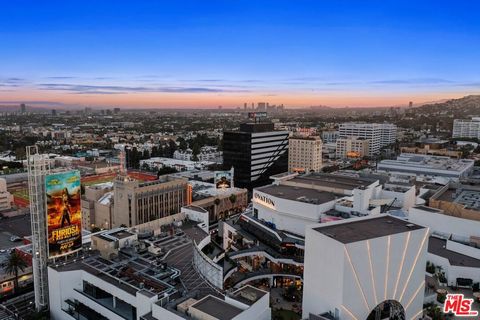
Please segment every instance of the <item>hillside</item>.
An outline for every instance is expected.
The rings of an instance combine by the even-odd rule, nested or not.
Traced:
[[[456,118],[468,118],[473,115],[480,115],[480,95],[471,95],[458,99],[452,99],[444,102],[425,104],[416,108],[415,109],[417,113],[420,112],[424,114],[429,114],[433,115],[437,114],[452,115]]]

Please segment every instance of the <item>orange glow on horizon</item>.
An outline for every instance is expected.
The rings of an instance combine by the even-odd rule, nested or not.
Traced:
[[[317,106],[322,105],[333,107],[370,107],[407,106],[410,100],[416,103],[422,103],[457,98],[476,93],[470,92],[440,92],[418,93],[354,92],[291,93],[287,92],[275,94],[261,93],[148,93],[91,94],[78,94],[53,91],[31,90],[20,90],[0,92],[0,100],[18,103],[25,101],[42,101],[85,106],[140,108],[192,108],[196,107],[205,108],[214,108],[221,106],[226,108],[237,107],[243,108],[245,101],[251,108],[251,103],[264,102],[278,105],[282,104],[289,108]]]

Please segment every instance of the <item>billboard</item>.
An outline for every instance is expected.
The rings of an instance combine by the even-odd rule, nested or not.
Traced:
[[[216,188],[231,188],[233,184],[233,172],[231,171],[215,171],[214,174],[214,182],[216,186]]]
[[[248,118],[252,119],[259,118],[263,118],[267,117],[267,112],[249,112],[248,114]]]
[[[69,171],[67,172],[54,173],[47,175],[45,179],[46,187],[47,218],[48,238],[49,258],[51,258],[67,254],[82,248],[82,239],[81,224],[82,220],[81,211],[81,192],[80,175],[79,171]]]

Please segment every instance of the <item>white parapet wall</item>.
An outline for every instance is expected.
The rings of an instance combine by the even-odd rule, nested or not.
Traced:
[[[193,265],[196,271],[200,273],[208,282],[217,288],[223,290],[223,268],[217,264],[205,254],[202,252],[202,248],[206,246],[211,240],[209,235],[197,244],[194,243],[193,258]]]

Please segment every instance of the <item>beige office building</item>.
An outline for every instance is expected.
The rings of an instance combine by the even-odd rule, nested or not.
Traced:
[[[180,212],[181,207],[191,203],[191,188],[186,179],[167,176],[162,176],[157,180],[146,182],[141,182],[123,175],[119,175],[114,182],[114,194],[112,227],[118,227],[122,225],[129,227],[172,215]]]
[[[369,155],[369,140],[367,139],[355,137],[349,137],[347,138],[338,138],[336,142],[336,157],[341,159],[350,158],[361,158]]]
[[[0,178],[0,211],[7,210],[11,209],[11,207],[13,200],[13,195],[7,191],[7,184],[5,179],[4,178]]]
[[[289,172],[319,172],[322,167],[322,141],[319,136],[295,136],[289,138],[289,147],[288,168]]]
[[[87,186],[84,187],[84,193],[81,198],[82,216],[82,227],[87,230],[91,230],[96,227],[103,229],[108,229],[112,226],[110,224],[111,220],[110,218],[106,220],[102,218],[100,213],[98,212],[102,209],[99,203],[105,203],[105,198],[109,195],[113,194],[113,184],[109,182],[103,183]]]

